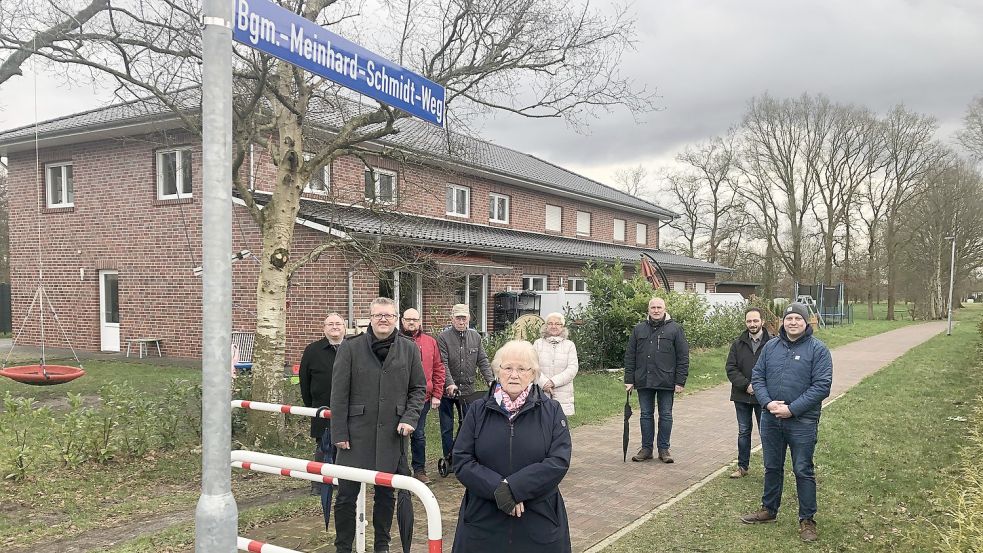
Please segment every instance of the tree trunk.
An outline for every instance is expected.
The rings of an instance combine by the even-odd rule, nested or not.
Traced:
[[[868,229],[868,256],[866,272],[867,287],[867,291],[866,295],[868,320],[874,320],[874,291],[879,288],[879,282],[876,281],[876,225],[870,225]]]
[[[887,281],[888,281],[887,292],[887,320],[895,320],[895,316],[894,311],[897,301],[898,257],[898,241],[897,232],[894,219],[888,217],[884,241],[886,253]]]
[[[280,141],[273,154],[277,169],[274,198],[264,207],[262,224],[263,248],[257,291],[257,320],[253,360],[251,397],[254,401],[284,403],[284,380],[282,371],[284,367],[286,339],[286,301],[289,279],[288,269],[301,189],[298,174],[303,147],[301,127],[298,115],[278,104],[275,110]],[[285,423],[283,415],[250,410],[248,420],[248,442],[255,447],[277,445],[282,435]],[[281,75],[281,82],[289,82],[288,75]],[[281,72],[288,71],[285,64],[281,64]],[[296,104],[306,106],[306,99]]]

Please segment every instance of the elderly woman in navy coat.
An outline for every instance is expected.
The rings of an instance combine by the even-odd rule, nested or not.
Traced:
[[[461,506],[453,548],[454,553],[508,552],[513,553],[569,553],[571,549],[568,521],[564,503],[558,487],[569,467],[571,452],[571,438],[566,418],[559,403],[545,396],[536,383],[539,375],[538,355],[532,345],[523,341],[510,341],[496,353],[492,366],[498,380],[485,398],[472,404],[457,437],[453,451],[454,471],[466,490]]]

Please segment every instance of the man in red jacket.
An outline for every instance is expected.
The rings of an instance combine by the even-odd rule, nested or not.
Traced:
[[[422,324],[420,312],[412,308],[405,311],[402,318],[402,329],[404,335],[414,340],[421,353],[422,363],[427,385],[426,394],[419,421],[412,435],[411,442],[412,466],[415,478],[426,484],[431,482],[425,470],[426,459],[425,444],[425,430],[427,414],[431,408],[435,409],[439,407],[443,393],[445,381],[445,369],[440,356],[436,340],[422,331]]]

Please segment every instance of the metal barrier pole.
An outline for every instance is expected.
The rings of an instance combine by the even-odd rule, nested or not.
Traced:
[[[427,486],[413,477],[345,466],[321,463],[251,451],[236,450],[231,452],[231,462],[248,462],[266,466],[329,476],[340,479],[407,490],[417,495],[424,507],[427,517],[428,539],[428,553],[442,553],[442,535],[440,510],[436,498]]]
[[[238,550],[251,552],[252,553],[303,553],[297,551],[273,545],[239,536],[237,539],[237,546]]]
[[[366,533],[367,529],[366,502],[367,487],[365,483],[360,484],[360,492],[356,501],[356,547],[359,552],[364,552],[366,547]]]

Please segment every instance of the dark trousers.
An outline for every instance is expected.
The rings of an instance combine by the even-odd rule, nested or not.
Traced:
[[[656,437],[654,415],[656,401],[658,405],[658,428],[657,445],[659,450],[666,450],[670,448],[670,439],[672,428],[672,409],[674,398],[674,390],[660,390],[645,388],[637,390],[638,394],[640,410],[641,444],[643,448],[652,449]]]
[[[441,433],[442,452],[445,459],[449,456],[453,448],[454,440],[454,424],[455,410],[458,410],[458,422],[462,421],[467,411],[467,406],[464,401],[452,399],[444,397],[440,399],[440,404],[438,410]]]
[[[818,436],[818,420],[801,420],[797,418],[780,419],[765,411],[762,415],[759,431],[761,438],[765,469],[762,503],[763,507],[773,513],[777,513],[780,506],[784,480],[784,468],[787,448],[791,453],[792,463],[799,505],[798,515],[800,520],[813,518],[817,510],[817,499],[815,473],[813,458]]]
[[[414,473],[425,470],[426,460],[426,444],[425,429],[428,413],[431,408],[430,404],[430,400],[425,400],[418,423],[411,437],[412,468]]]
[[[353,481],[338,480],[338,493],[335,503],[335,523],[336,535],[335,544],[337,553],[352,553],[356,531],[356,503],[361,484]],[[374,534],[374,548],[378,550],[389,545],[391,538],[391,530],[395,508],[395,496],[393,488],[384,486],[374,486],[374,497],[372,519]],[[408,475],[409,471],[404,450],[397,467],[397,474]]]
[[[734,402],[738,425],[738,467],[747,470],[749,467],[751,444],[752,425],[758,426],[760,435],[760,426],[762,407],[756,403],[747,403],[736,401]]]

